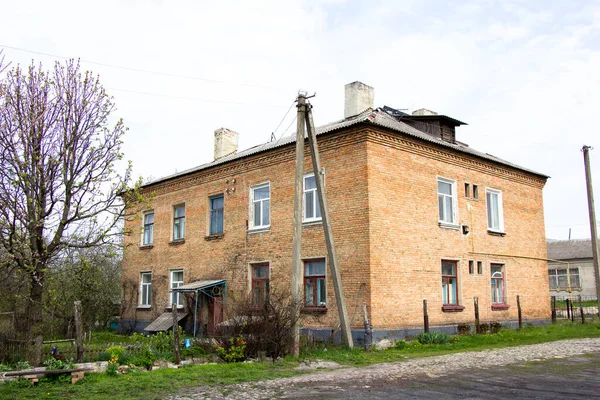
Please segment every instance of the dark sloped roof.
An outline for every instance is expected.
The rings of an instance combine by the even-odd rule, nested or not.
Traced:
[[[501,164],[547,178],[547,175],[531,170],[519,166],[486,153],[482,153],[459,142],[455,143],[450,143],[418,130],[407,124],[398,120],[380,108],[374,110],[370,108],[355,116],[323,125],[316,128],[316,135],[319,135],[349,127],[363,123],[386,128],[429,142]],[[149,186],[183,176],[232,161],[294,143],[296,138],[296,132],[278,140],[259,145],[224,157],[214,161],[155,180],[144,185],[144,187]]]
[[[576,239],[574,240],[547,240],[547,253],[549,259],[562,260],[576,259],[593,258],[592,251],[591,239]]]
[[[145,328],[143,330],[151,332],[156,332],[165,331],[173,327],[173,318],[172,313],[166,312],[162,314]],[[178,322],[187,316],[187,313],[178,313],[177,318]]]

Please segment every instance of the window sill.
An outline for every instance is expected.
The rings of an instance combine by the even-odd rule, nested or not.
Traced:
[[[492,304],[491,309],[493,311],[502,311],[510,309],[508,304],[500,303],[496,303],[498,304]]]
[[[147,244],[143,245],[140,245],[139,248],[141,250],[149,250],[153,248],[155,246],[152,244]]]
[[[270,226],[265,227],[253,228],[247,230],[247,233],[250,234],[261,233],[270,232]]]
[[[315,220],[303,221],[302,224],[303,227],[306,226],[322,225],[322,219],[318,219],[320,220]]]
[[[177,239],[179,240],[174,240],[169,242],[169,245],[173,246],[180,245],[185,243],[185,239]]]
[[[445,312],[462,312],[465,308],[464,306],[452,304],[447,304],[449,305],[443,305],[442,307],[442,311]]]
[[[323,314],[327,312],[327,307],[323,307],[305,306],[307,307],[303,307],[301,311],[304,314]]]
[[[172,312],[172,307],[167,307],[163,310],[166,312]],[[184,306],[182,305],[181,305],[177,306],[177,308],[178,312],[184,309]]]
[[[506,236],[506,233],[504,232],[492,230],[488,229],[488,234],[494,236],[498,236],[502,237]]]
[[[136,310],[141,311],[146,311],[151,310],[152,306],[150,305],[138,305],[136,308]]]
[[[214,234],[207,236],[204,237],[204,240],[207,241],[211,241],[223,239],[224,235],[224,233],[220,233],[218,234]]]
[[[438,224],[440,228],[456,230],[460,230],[460,225],[456,224],[439,221]]]

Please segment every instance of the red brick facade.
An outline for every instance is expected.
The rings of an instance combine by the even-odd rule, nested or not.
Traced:
[[[446,325],[473,321],[473,296],[479,297],[481,319],[485,321],[516,320],[516,295],[520,295],[525,319],[547,319],[551,316],[547,298],[548,284],[547,267],[544,261],[514,256],[542,258],[546,256],[542,196],[545,177],[404,135],[382,127],[359,124],[318,136],[332,225],[351,324],[356,329],[362,326],[362,303],[367,302],[373,329],[400,329],[422,325],[422,300],[428,300],[431,325]],[[134,233],[127,237],[123,263],[123,297],[122,320],[148,322],[160,315],[169,305],[169,270],[183,269],[185,283],[206,279],[225,279],[228,298],[243,297],[250,291],[252,263],[269,263],[271,288],[290,290],[295,159],[293,143],[147,186],[144,191],[154,194],[149,209],[154,209],[154,236],[152,246],[142,246],[142,218],[125,223]],[[250,187],[266,182],[270,183],[270,228],[256,233],[248,230]],[[456,227],[441,227],[438,222],[438,176],[455,182]],[[326,312],[303,314],[303,327],[334,328],[339,323],[332,281],[327,270]],[[327,257],[322,224],[303,226],[302,258],[307,259]],[[465,308],[442,311],[442,259],[456,262],[456,304]],[[488,232],[486,208],[486,187],[502,191],[503,235]],[[492,310],[490,268],[492,263],[503,264],[503,292],[508,310]],[[209,236],[209,197],[224,194],[224,235]],[[172,243],[173,205],[185,204],[185,242]],[[139,307],[140,275],[143,271],[152,271],[152,307]],[[478,186],[479,200],[465,197],[465,183]],[[306,145],[305,172],[313,172]],[[469,274],[469,260],[473,260],[474,272]],[[482,265],[481,275],[477,270],[478,260]]]

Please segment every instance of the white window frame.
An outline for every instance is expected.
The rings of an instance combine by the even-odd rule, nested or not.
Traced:
[[[140,280],[139,303],[139,307],[151,307],[152,297],[152,271],[145,271],[140,273]],[[144,282],[144,276],[149,274],[150,278],[150,282]],[[148,289],[146,292],[147,297],[148,298],[144,299],[144,291],[143,289],[145,285]]]
[[[488,230],[493,232],[504,233],[503,205],[503,200],[502,191],[496,189],[490,188],[485,188],[486,198],[486,215]],[[494,227],[490,226],[490,212],[492,212],[488,199],[488,195],[497,196],[498,211],[498,227]]]
[[[303,201],[302,203],[303,207],[302,214],[303,222],[315,222],[322,221],[322,213],[321,206],[318,195],[318,191],[317,187],[310,189],[306,190],[306,179],[315,176],[314,172],[304,174],[303,181]],[[315,216],[311,217],[306,217],[306,196],[312,196],[315,207]],[[317,217],[316,215],[317,205],[319,212],[320,216]]]
[[[172,234],[172,241],[184,241],[186,236],[185,232],[186,216],[187,212],[185,203],[180,203],[172,206],[172,222],[171,220],[172,228],[171,226]],[[175,229],[175,221],[179,221],[178,225],[181,232],[179,237],[175,237],[176,232]],[[176,210],[179,208],[183,208],[183,216],[177,217],[176,214]]]
[[[142,213],[142,232],[141,245],[144,246],[148,246],[153,245],[154,239],[154,235],[155,217],[154,210],[147,210]],[[148,242],[145,241],[145,237],[146,231],[145,232],[146,224],[146,217],[151,214],[153,215],[152,232],[152,236],[150,241]]]
[[[169,303],[169,307],[171,307],[173,303],[176,303],[178,308],[183,308],[183,293],[179,292],[173,292],[172,288],[173,289],[184,285],[184,275],[181,281],[174,281],[174,273],[181,272],[183,276],[185,271],[181,268],[175,269],[170,270],[170,278]]]
[[[270,182],[265,182],[260,184],[250,187],[249,206],[249,229],[251,230],[266,229],[270,228],[270,224],[271,220],[270,218],[271,202],[271,193]],[[255,204],[254,197],[255,190],[264,188],[269,187],[269,197],[266,199],[257,200],[261,202],[261,219],[260,217],[261,225],[254,225],[254,202]],[[263,216],[262,214],[263,210],[263,202],[269,200],[269,215],[268,224],[262,226]]]
[[[458,227],[458,200],[456,180],[451,179],[438,176],[436,182],[437,200],[437,207],[438,221],[441,226],[445,226]],[[449,197],[452,199],[452,210],[451,214],[452,218],[451,222],[440,219],[439,211],[440,203],[440,196]],[[439,192],[438,187],[438,182],[442,182],[451,185],[451,195],[443,194]],[[444,201],[443,205],[444,207],[446,203]]]

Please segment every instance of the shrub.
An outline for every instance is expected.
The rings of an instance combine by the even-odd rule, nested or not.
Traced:
[[[110,359],[111,360],[116,358],[117,360],[125,353],[125,349],[121,346],[115,345],[106,349],[106,353],[109,355]]]
[[[182,357],[191,358],[199,358],[207,355],[207,352],[205,348],[201,346],[194,345],[190,347],[182,349],[181,351],[181,355]]]
[[[471,328],[470,324],[464,323],[462,323],[457,325],[457,333],[460,335],[467,335],[470,333],[471,329]]]
[[[489,327],[490,333],[495,334],[499,333],[500,330],[502,326],[499,322],[495,321],[494,322],[490,322]]]
[[[395,348],[399,350],[403,350],[409,348],[410,346],[408,343],[403,340],[399,340],[395,342]]]
[[[230,363],[235,362],[243,361],[246,359],[245,355],[246,343],[243,339],[241,335],[236,338],[229,338],[229,346],[223,347],[217,347],[216,350],[217,355],[226,362]]]
[[[141,354],[136,357],[131,358],[130,361],[133,364],[137,366],[143,367],[149,370],[152,368],[153,363],[157,358],[155,354],[151,351],[148,349],[144,349]]]
[[[53,358],[50,358],[44,362],[44,366],[49,370],[71,369],[75,366],[72,359],[66,360],[61,360]]]
[[[489,324],[485,323],[480,323],[478,327],[477,328],[477,334],[485,334],[489,332]]]
[[[33,368],[27,361],[21,360],[23,361],[17,361],[15,364],[15,369],[18,370],[25,370]]]
[[[444,333],[434,332],[423,332],[416,336],[416,338],[420,344],[443,344],[448,343],[449,339],[449,335]]]
[[[7,372],[12,371],[12,369],[9,365],[0,363],[0,372]]]

